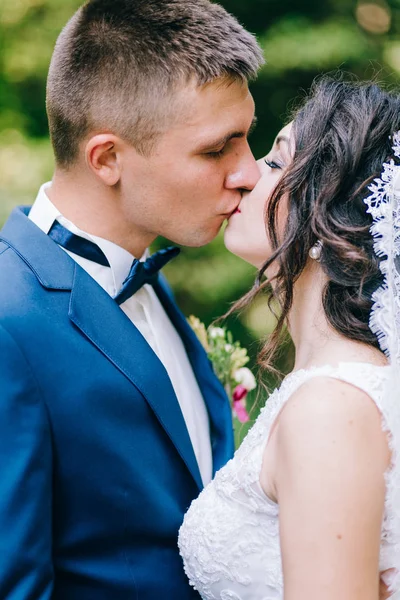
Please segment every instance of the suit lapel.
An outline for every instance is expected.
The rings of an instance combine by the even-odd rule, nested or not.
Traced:
[[[169,377],[164,367],[142,335],[116,303],[77,265],[71,296],[69,315],[70,319],[84,334],[139,390],[146,399],[160,423],[167,433],[193,476],[200,489],[202,484],[198,466],[181,410]]]
[[[160,276],[154,288],[171,321],[181,337],[206,404],[210,419],[213,455],[213,467],[214,473],[226,463],[233,454],[234,445],[231,408],[224,389],[214,373],[212,366],[204,350],[192,329],[173,299],[164,278]]]

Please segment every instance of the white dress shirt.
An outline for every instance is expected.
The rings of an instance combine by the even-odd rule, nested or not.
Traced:
[[[181,339],[168,317],[152,286],[147,284],[123,303],[120,307],[144,337],[163,364],[169,376],[178,400],[190,437],[204,485],[212,479],[212,456],[208,415],[205,404]],[[103,266],[65,250],[110,296],[114,297],[120,290],[125,279],[129,273],[134,258],[128,251],[108,240],[86,233],[62,216],[46,194],[46,190],[51,186],[51,181],[41,187],[28,217],[47,235],[55,219],[72,232],[97,244],[103,252],[111,267]],[[149,254],[147,250],[142,260]]]

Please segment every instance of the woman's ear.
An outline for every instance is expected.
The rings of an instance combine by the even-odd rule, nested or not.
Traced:
[[[91,170],[105,185],[112,186],[116,185],[119,181],[121,176],[120,151],[121,139],[112,134],[98,134],[89,139],[85,147],[85,160],[87,165]]]

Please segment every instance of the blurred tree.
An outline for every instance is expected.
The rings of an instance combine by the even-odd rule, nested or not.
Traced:
[[[389,84],[396,83],[400,70],[400,42],[398,38],[400,23],[400,0],[327,0],[320,2],[311,0],[221,0],[221,4],[232,13],[251,31],[256,34],[264,49],[267,62],[258,79],[251,87],[257,106],[258,126],[250,141],[256,157],[265,154],[286,117],[287,109],[299,95],[308,89],[314,77],[320,73],[341,68],[356,74],[363,79],[375,76]],[[45,111],[45,79],[54,43],[59,31],[80,4],[79,0],[0,0],[0,221],[4,220],[14,204],[32,202],[40,184],[51,176],[53,165]],[[255,276],[254,269],[227,253],[220,236],[206,248],[185,250],[166,270],[185,314],[195,314],[207,323],[224,313],[233,301],[250,288]],[[265,305],[265,300],[261,299],[240,315],[229,320],[229,327],[254,358],[257,352],[258,340],[273,327],[274,320]],[[279,364],[284,371],[289,368],[292,352],[285,351]]]

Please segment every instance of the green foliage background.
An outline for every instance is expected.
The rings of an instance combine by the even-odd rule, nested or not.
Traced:
[[[322,0],[220,0],[226,9],[233,13],[248,29],[256,34],[264,49],[267,62],[252,90],[257,106],[258,126],[250,141],[256,157],[264,154],[284,121],[288,106],[308,89],[314,77],[320,73],[342,68],[364,79],[374,76],[390,85],[397,83],[400,70],[400,41],[398,37],[400,21],[400,0]],[[53,165],[45,111],[45,80],[53,46],[60,29],[80,4],[80,0],[0,0],[0,225],[15,204],[31,204],[41,183],[51,178]],[[231,303],[249,289],[254,279],[254,269],[227,253],[220,236],[206,248],[185,250],[166,270],[181,306],[187,315],[195,314],[208,324],[227,310]],[[235,338],[248,348],[254,362],[260,339],[270,331],[274,321],[261,299],[238,317],[228,321]],[[291,349],[282,353],[280,365],[284,371],[290,367]],[[237,435],[241,438],[246,428],[241,428]]]

